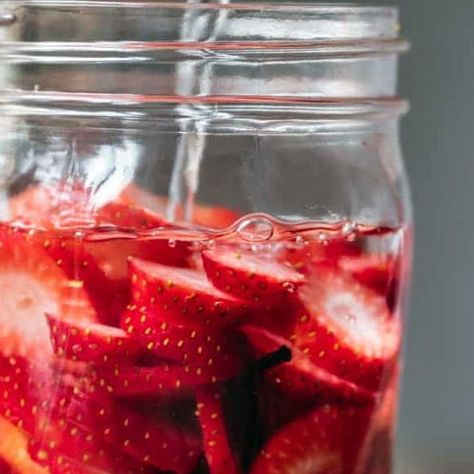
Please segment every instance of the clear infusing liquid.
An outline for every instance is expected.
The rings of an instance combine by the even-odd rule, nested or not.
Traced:
[[[144,208],[131,190],[77,222],[48,199],[49,192],[37,185],[10,200],[10,219],[0,225],[0,338],[0,422],[12,443],[0,442],[0,457],[7,466],[22,466],[20,472],[87,473],[122,473],[230,474],[235,473],[388,474],[399,370],[398,359],[401,338],[400,301],[405,278],[407,229],[373,228],[350,222],[318,222],[282,223],[264,214],[241,216],[229,209],[196,207],[190,221],[170,223],[164,216]],[[154,210],[167,204],[158,197]]]

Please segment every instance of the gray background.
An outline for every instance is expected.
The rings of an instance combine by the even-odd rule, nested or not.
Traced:
[[[403,139],[406,162],[412,185],[415,208],[417,238],[415,278],[411,312],[407,333],[407,353],[400,429],[399,474],[474,474],[474,320],[473,316],[474,282],[474,224],[471,218],[474,201],[474,161],[473,156],[474,142],[473,109],[474,99],[474,0],[397,0],[390,3],[400,6],[402,11],[402,32],[412,43],[412,52],[402,60],[401,79],[401,94],[411,99],[412,110],[403,123]]]

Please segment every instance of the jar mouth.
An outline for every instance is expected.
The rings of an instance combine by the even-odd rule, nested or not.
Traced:
[[[6,2],[14,5],[56,7],[73,7],[86,8],[96,7],[121,8],[132,8],[141,7],[161,9],[162,8],[169,8],[189,10],[229,10],[252,11],[258,10],[273,11],[293,11],[316,12],[324,13],[331,12],[356,11],[374,14],[392,14],[399,9],[393,6],[363,5],[351,2],[339,2],[335,3],[315,2],[266,2],[226,3],[222,2],[200,3],[175,2],[155,0],[43,0],[10,0]]]
[[[398,8],[363,6],[353,4],[301,3],[231,3],[227,0],[210,4],[186,2],[87,0],[7,0],[0,7],[4,18],[10,17],[9,25],[0,26],[0,90],[12,89],[49,91],[82,93],[149,97],[166,96],[211,97],[234,96],[316,98],[363,99],[393,97],[396,93],[397,55],[408,48],[408,44],[399,38]]]
[[[0,19],[4,17],[4,26],[20,26],[20,41],[54,41],[75,42],[118,41],[120,33],[124,41],[165,42],[228,42],[305,41],[395,39],[399,35],[398,9],[390,6],[363,6],[350,3],[329,4],[325,3],[231,3],[227,0],[223,0],[219,3],[209,3],[144,1],[82,0],[6,0],[0,8]],[[93,26],[81,30],[76,27],[81,20]]]

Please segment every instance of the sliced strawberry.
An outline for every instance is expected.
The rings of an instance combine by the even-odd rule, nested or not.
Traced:
[[[124,362],[131,361],[137,357],[142,351],[137,341],[133,339],[122,329],[95,323],[80,321],[70,321],[50,315],[47,315],[54,351],[58,356],[68,358],[74,361],[79,361],[105,363],[121,361]]]
[[[99,367],[92,372],[90,381],[95,390],[118,397],[169,397],[171,394],[178,398],[189,392],[191,387],[195,385],[195,380],[190,381],[191,377],[195,376],[188,366],[187,373],[182,366],[165,363],[160,364],[152,367],[132,366],[124,366],[114,365]]]
[[[133,302],[139,307],[145,307],[148,311],[150,317],[156,316],[161,320],[165,319],[174,324],[181,324],[199,326],[206,324],[215,326],[228,324],[237,320],[248,313],[248,305],[243,301],[222,292],[211,285],[205,275],[195,270],[188,270],[165,266],[145,261],[134,259],[130,266]]]
[[[299,273],[290,267],[271,260],[262,258],[252,252],[225,248],[204,251],[202,255],[205,269],[208,277],[217,288],[242,299],[266,306],[275,307],[294,297],[296,290],[304,281],[304,277]]]
[[[113,254],[109,247],[106,255],[102,256],[101,252],[107,244],[103,242],[88,241],[92,235],[84,232],[65,232],[59,229],[54,229],[45,232],[29,235],[28,239],[33,241],[44,249],[44,250],[64,272],[68,277],[75,281],[77,285],[82,285],[93,305],[101,322],[109,324],[116,324],[119,316],[129,301],[130,294],[126,277],[127,257]],[[110,271],[116,261],[122,259],[121,265],[124,269],[121,280],[117,281],[111,278]],[[108,260],[107,264],[100,257]]]
[[[131,259],[137,258],[163,264],[179,267],[183,267],[187,266],[187,259],[189,255],[188,245],[183,242],[179,242],[170,244],[168,240],[147,238],[137,239],[120,238],[122,239],[115,239],[96,241],[91,241],[87,243],[88,252],[93,256],[99,267],[110,281],[119,283],[125,280],[128,274],[128,264]]]
[[[251,474],[290,474],[295,473],[328,474],[355,474],[355,462],[358,456],[368,428],[371,412],[369,408],[344,407],[336,405],[326,405],[303,417],[287,425],[268,442],[255,462],[251,470]]]
[[[210,207],[195,205],[193,211],[193,215],[192,222],[200,226],[212,229],[225,229],[232,226],[241,216],[236,212],[227,208],[221,207]]]
[[[338,264],[341,269],[350,274],[360,283],[372,289],[381,295],[386,296],[392,281],[396,276],[396,270],[394,260],[386,255],[373,254],[369,255],[353,257],[345,257],[340,259]]]
[[[121,300],[116,293],[116,288],[105,273],[99,266],[95,258],[90,252],[90,248],[85,239],[86,234],[78,233],[66,233],[59,230],[53,230],[34,234],[28,236],[28,240],[33,242],[42,248],[54,261],[59,268],[78,286],[82,286],[87,293],[100,321],[108,323],[116,321],[127,301],[123,301],[121,305],[116,302]]]
[[[135,184],[129,184],[120,194],[115,201],[127,205],[145,208],[160,215],[165,215],[168,199],[162,196],[155,195],[151,192],[139,187]]]
[[[134,231],[151,230],[155,230],[160,228],[169,227],[170,225],[163,217],[139,205],[129,204],[125,204],[119,201],[115,201],[107,204],[98,211],[95,217],[96,224],[99,226],[111,226],[126,229],[131,229]]]
[[[0,415],[17,427],[32,434],[38,431],[37,414],[46,408],[54,396],[52,373],[51,367],[47,364],[39,364],[30,362],[22,357],[6,357],[2,355],[0,359]]]
[[[311,238],[292,245],[288,245],[278,253],[278,260],[293,267],[304,274],[306,274],[311,265],[324,263],[336,265],[340,258],[349,257],[356,257],[361,255],[361,248],[357,242],[349,241],[345,238],[341,237],[333,237],[328,240],[322,240]]]
[[[124,453],[148,465],[156,467],[161,470],[175,472],[179,474],[189,474],[196,465],[200,453],[199,440],[169,423],[161,422],[155,422],[123,404],[99,395],[88,394],[86,401],[73,404],[69,412],[73,420],[83,424],[84,408],[84,403],[86,404],[87,420],[95,429],[98,435],[110,446],[118,448]]]
[[[52,353],[45,313],[59,314],[63,317],[71,319],[83,319],[91,321],[96,320],[96,314],[84,289],[81,281],[70,279],[42,249],[22,233],[6,228],[0,228],[0,287],[2,291],[0,302],[0,337],[2,354],[6,355],[37,354],[43,358]]]
[[[200,421],[203,439],[204,450],[211,474],[236,474],[240,471],[237,466],[237,462],[235,458],[229,442],[222,406],[221,391],[219,387],[208,385],[196,389],[197,415]]]
[[[240,372],[249,359],[245,340],[236,333],[224,330],[216,331],[201,329],[195,329],[191,327],[179,325],[171,325],[166,321],[159,319],[157,314],[131,306],[129,311],[125,312],[122,318],[122,326],[126,332],[139,340],[145,349],[150,353],[162,358],[176,361],[188,366],[194,371],[198,370],[210,381],[214,379],[226,379],[234,376]]]
[[[189,244],[151,236],[141,237],[121,235],[111,239],[108,232],[106,240],[100,234],[88,240],[86,244],[87,251],[94,257],[96,263],[106,276],[116,287],[112,289],[112,293],[119,296],[119,303],[123,310],[129,297],[129,286],[127,281],[129,261],[133,258],[138,258],[158,263],[180,267],[186,267],[189,254]],[[170,224],[159,215],[138,206],[124,204],[119,201],[110,203],[101,209],[95,217],[97,225],[112,226],[134,232],[147,231],[153,231],[164,228],[170,228]]]
[[[147,367],[139,366],[124,366],[114,365],[99,367],[92,372],[92,382],[98,389],[115,396],[125,397],[136,396],[166,397],[173,394],[178,397],[189,392],[192,387],[226,380],[238,373],[235,369],[230,372],[224,365],[228,359],[225,354],[221,354],[223,360],[220,366],[220,371],[215,369],[211,371],[205,366],[179,365],[162,362],[156,365]]]
[[[23,432],[4,418],[0,417],[0,460],[4,461],[11,469],[10,471],[2,470],[0,465],[0,473],[11,472],[17,474],[47,474],[47,471],[32,459],[28,451],[28,438]]]
[[[12,466],[2,459],[0,457],[0,474],[15,474],[13,470]]]
[[[398,323],[392,320],[384,298],[330,267],[321,265],[312,268],[312,273],[307,283],[299,291],[300,298],[305,308],[296,330],[296,346],[304,353],[308,354],[311,361],[319,367],[333,374],[371,390],[379,390],[384,376],[391,372],[400,343],[400,329]]]
[[[272,380],[284,391],[301,402],[313,403],[329,399],[349,399],[357,401],[368,401],[373,400],[373,395],[368,391],[350,382],[344,380],[330,373],[312,362],[307,354],[299,350],[295,343],[262,328],[245,325],[241,330],[248,338],[259,355],[270,354],[283,347],[289,348],[292,353],[291,361],[271,369],[268,373]]]
[[[229,227],[239,219],[240,214],[232,210],[222,207],[208,207],[200,205],[194,205],[193,209],[192,222],[200,226],[215,229],[223,229]],[[169,200],[167,197],[159,196],[153,194],[132,184],[131,184],[120,194],[119,201],[125,204],[140,206],[162,215],[166,215],[166,210]],[[181,205],[176,210],[176,220],[182,221],[185,216]]]
[[[92,199],[78,184],[59,183],[54,186],[38,185],[29,189],[12,200],[12,217],[21,221],[36,223],[48,229],[48,233],[37,235],[39,242],[70,278],[82,282],[102,321],[116,323],[118,315],[128,303],[130,294],[126,279],[129,258],[136,257],[176,266],[186,266],[189,253],[188,244],[180,242],[170,245],[169,240],[148,236],[147,239],[130,238],[125,233],[131,231],[149,231],[171,226],[160,216],[143,208],[118,201],[110,203],[98,210],[92,209]],[[123,235],[110,237],[110,232],[94,235],[82,232],[77,238],[77,234],[61,234],[57,229],[65,226],[71,230],[75,226],[115,228],[124,231]],[[77,223],[73,220],[77,215]]]
[[[374,415],[371,421],[371,429],[365,440],[363,449],[359,458],[357,473],[365,474],[369,474],[373,472],[391,472],[393,459],[393,450],[395,435],[397,408],[398,403],[399,383],[400,370],[396,369],[385,391],[379,398],[377,404],[374,409]]]
[[[29,187],[21,193],[10,200],[10,219],[25,225],[36,227],[40,226],[45,228],[58,227],[72,227],[91,223],[91,217],[93,204],[91,199],[85,188],[78,183],[62,182],[63,183],[33,185]]]
[[[113,451],[104,444],[103,440],[92,431],[84,427],[84,421],[81,417],[81,423],[68,420],[66,417],[60,419],[58,424],[55,420],[50,420],[38,439],[31,439],[29,445],[29,452],[32,458],[42,465],[54,472],[65,474],[82,473],[93,474],[99,472],[112,472],[116,474],[145,473],[153,473],[152,469],[127,457],[118,450]]]

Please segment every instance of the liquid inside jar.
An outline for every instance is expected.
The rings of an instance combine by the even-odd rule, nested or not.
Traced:
[[[87,194],[79,186],[61,190],[36,184],[8,200],[9,215],[0,225],[0,473],[53,473],[296,474],[388,474],[395,412],[401,338],[400,297],[404,271],[403,252],[406,229],[369,227],[349,222],[305,222],[285,224],[264,215],[243,216],[234,210],[195,206],[192,222],[180,222],[179,210],[174,223],[165,220],[166,201],[130,185],[117,199],[91,211]]]

